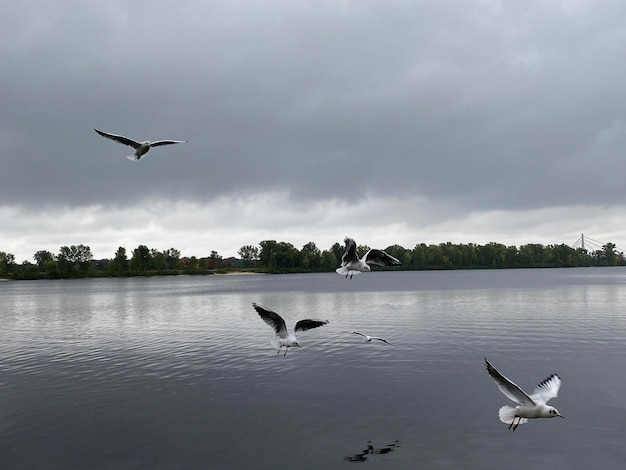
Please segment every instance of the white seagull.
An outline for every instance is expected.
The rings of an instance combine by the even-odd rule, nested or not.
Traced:
[[[370,249],[360,260],[358,256],[356,242],[347,236],[344,240],[346,248],[341,260],[343,264],[335,271],[339,274],[351,279],[353,275],[363,272],[371,272],[370,264],[385,266],[392,266],[401,264],[399,260],[382,250],[374,249]]]
[[[363,333],[356,331],[352,332],[352,334],[354,334],[364,336],[365,342],[370,342],[373,340],[377,340],[391,345],[393,343],[391,343],[387,340],[383,338],[372,336],[367,335]]]
[[[546,404],[551,398],[557,397],[561,382],[560,377],[556,374],[552,374],[546,379],[539,383],[531,395],[526,394],[520,387],[498,372],[485,357],[485,362],[488,373],[498,385],[503,394],[513,401],[519,404],[519,406],[513,407],[504,405],[499,411],[499,417],[502,422],[509,424],[509,428],[515,431],[518,426],[527,422],[528,419],[541,418],[548,418],[559,417],[564,418],[557,409]],[[517,424],[514,423],[517,418]]]
[[[304,319],[297,322],[294,328],[294,334],[290,334],[287,329],[285,321],[280,315],[253,302],[252,305],[259,315],[267,324],[273,328],[276,334],[277,338],[272,341],[272,345],[278,349],[277,355],[281,352],[281,348],[285,347],[284,357],[287,353],[289,347],[301,347],[295,335],[295,333],[319,327],[329,323],[327,320]]]
[[[93,128],[100,135],[104,137],[129,146],[135,149],[135,153],[126,157],[132,161],[138,161],[153,147],[183,143],[188,141],[170,140],[161,140],[153,142],[148,141],[138,142],[126,137],[108,133]]]

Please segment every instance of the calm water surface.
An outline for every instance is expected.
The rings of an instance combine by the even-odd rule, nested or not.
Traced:
[[[367,273],[348,281],[334,274],[179,277],[0,283],[0,468],[93,469],[273,469],[279,466],[307,469],[356,467],[383,468],[571,469],[622,468],[626,457],[626,369],[626,269],[585,268],[581,269]],[[498,420],[498,408],[509,403],[483,369],[483,356],[529,392],[550,373],[557,372],[563,380],[560,396],[551,402],[567,419],[533,420],[512,433]],[[255,301],[282,314],[291,329],[296,320],[310,316],[330,320],[329,325],[300,334],[303,349],[277,356],[269,343],[273,333],[250,306]],[[387,338],[396,345],[367,344],[351,332],[355,329]]]

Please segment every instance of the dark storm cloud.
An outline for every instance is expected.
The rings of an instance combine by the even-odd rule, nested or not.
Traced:
[[[623,177],[626,167],[622,156],[626,135],[623,77],[626,33],[622,26],[626,6],[618,2],[417,2],[101,2],[53,1],[9,5],[1,21],[2,53],[0,139],[3,180],[0,197],[4,205],[128,205],[147,198],[210,200],[222,195],[288,190],[294,200],[334,199],[356,201],[367,195],[410,195],[444,201],[462,209],[523,209],[575,204],[624,203]],[[140,163],[132,164],[124,158],[131,150],[97,136],[92,127],[140,140],[187,139],[189,144],[153,149]]]

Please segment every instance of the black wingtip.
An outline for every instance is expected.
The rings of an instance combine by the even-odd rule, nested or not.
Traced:
[[[557,373],[553,373],[541,382],[538,385],[538,387],[544,386],[545,385],[551,381],[552,379],[556,377],[557,379],[562,380]]]

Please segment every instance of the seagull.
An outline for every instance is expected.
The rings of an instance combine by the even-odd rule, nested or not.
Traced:
[[[253,302],[252,306],[266,323],[274,329],[277,339],[272,341],[273,345],[278,348],[277,356],[281,351],[282,347],[285,347],[284,357],[287,354],[288,348],[296,346],[302,348],[296,337],[295,333],[319,327],[329,323],[327,320],[321,320],[307,319],[299,320],[295,325],[294,330],[294,334],[290,334],[287,330],[286,324],[284,320],[280,315]]]
[[[138,142],[123,136],[107,133],[93,128],[100,135],[104,137],[129,146],[135,149],[135,153],[126,157],[132,161],[138,161],[153,147],[187,142],[188,141],[170,140],[161,140],[153,142],[148,141]]]
[[[517,407],[503,406],[499,411],[500,420],[504,423],[509,424],[509,428],[515,431],[518,426],[527,422],[527,419],[542,418],[564,417],[559,413],[557,409],[546,404],[551,398],[557,397],[561,383],[561,379],[557,374],[553,374],[538,384],[531,395],[526,394],[520,387],[498,372],[485,357],[485,364],[488,372],[496,383],[503,394],[513,401],[519,404]],[[514,423],[517,418],[517,424]]]
[[[351,333],[363,336],[365,340],[365,342],[370,342],[373,340],[377,340],[391,345],[393,343],[391,343],[387,340],[383,338],[371,336],[365,334],[357,331],[355,331]]]
[[[370,264],[385,266],[401,265],[400,261],[382,250],[374,249],[370,249],[360,260],[356,250],[356,242],[347,236],[344,240],[346,248],[342,258],[342,263],[340,268],[336,269],[337,273],[351,279],[353,275],[363,272],[367,272],[371,271]]]

